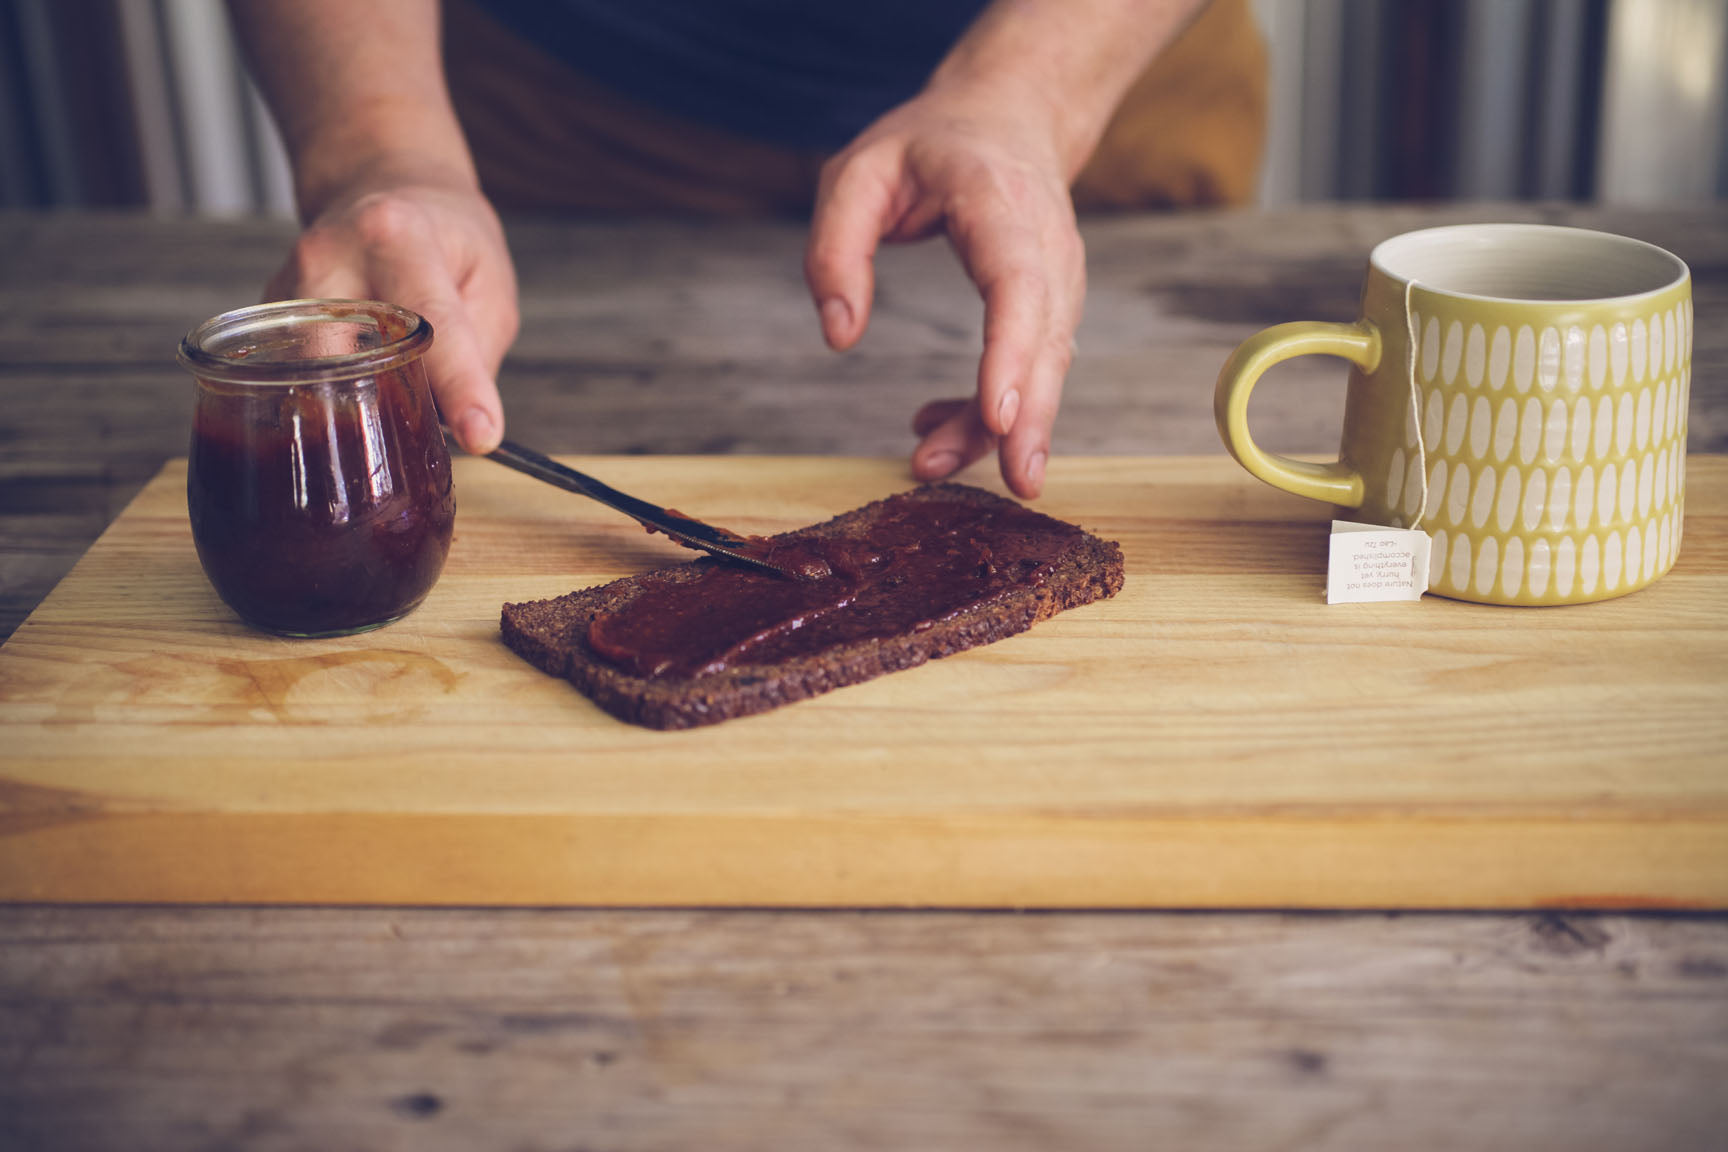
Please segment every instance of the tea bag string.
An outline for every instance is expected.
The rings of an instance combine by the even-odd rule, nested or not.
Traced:
[[[1404,302],[1408,348],[1408,380],[1410,396],[1410,415],[1415,435],[1420,482],[1421,499],[1413,521],[1408,527],[1413,530],[1419,529],[1426,514],[1429,480],[1424,437],[1420,392],[1417,380],[1417,329],[1413,307],[1413,293],[1415,282],[1413,278],[1406,280]]]

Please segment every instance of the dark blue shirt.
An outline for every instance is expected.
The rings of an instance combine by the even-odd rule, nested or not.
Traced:
[[[587,76],[640,102],[746,136],[788,146],[829,151],[839,149],[885,111],[913,96],[988,0],[492,0],[480,1],[497,19]]]

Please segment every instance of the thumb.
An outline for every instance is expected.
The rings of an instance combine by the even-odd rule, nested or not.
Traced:
[[[442,328],[438,319],[429,314],[435,333],[433,345],[426,358],[426,366],[433,393],[440,412],[464,451],[481,456],[497,448],[503,436],[502,404],[493,374],[488,371],[472,328],[460,313],[447,313]]]
[[[503,435],[503,411],[490,359],[486,356],[468,304],[458,290],[451,270],[427,248],[407,246],[389,253],[375,253],[371,262],[371,280],[383,298],[418,312],[430,322],[434,331],[433,343],[424,360],[430,384],[441,418],[465,451],[482,455],[496,448]]]

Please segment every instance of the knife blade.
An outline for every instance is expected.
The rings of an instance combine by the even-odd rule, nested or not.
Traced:
[[[682,545],[788,578],[798,579],[798,575],[771,562],[760,538],[755,539],[709,524],[616,490],[595,478],[512,441],[504,440],[487,458],[562,489],[588,497],[634,518],[652,531],[661,532]]]

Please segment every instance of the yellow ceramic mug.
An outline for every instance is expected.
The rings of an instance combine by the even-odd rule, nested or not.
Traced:
[[[1426,530],[1432,538],[1430,590],[1452,598],[1500,604],[1555,605],[1606,599],[1642,588],[1670,569],[1680,547],[1692,325],[1690,277],[1684,262],[1660,248],[1622,236],[1558,227],[1494,223],[1437,228],[1387,239],[1371,252],[1357,323],[1294,322],[1263,330],[1240,346],[1227,361],[1216,384],[1215,417],[1227,448],[1253,475],[1286,491],[1340,505],[1349,520]],[[1265,452],[1250,437],[1247,418],[1251,390],[1270,366],[1305,353],[1340,356],[1351,363],[1339,460],[1318,464]]]

